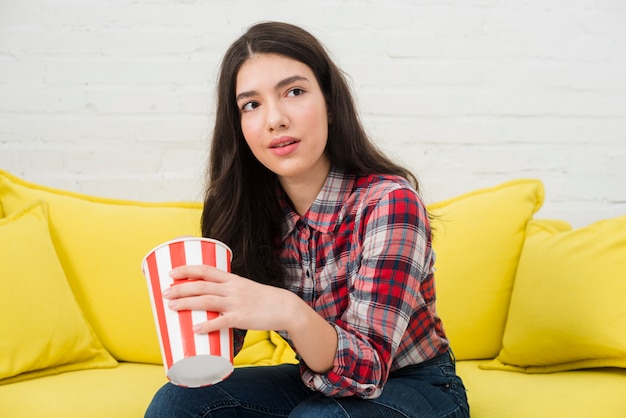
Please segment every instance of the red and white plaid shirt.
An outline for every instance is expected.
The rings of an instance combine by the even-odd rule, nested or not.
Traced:
[[[286,272],[286,287],[300,297],[337,329],[338,347],[332,370],[322,374],[314,373],[301,361],[302,379],[307,386],[328,396],[358,396],[364,398],[374,398],[379,396],[390,372],[411,365],[420,363],[446,351],[449,344],[435,309],[434,262],[429,221],[425,207],[413,187],[402,177],[386,175],[354,176],[332,168],[322,189],[308,212],[302,218],[293,210],[284,192],[280,190],[280,201],[285,213],[282,235],[283,243],[279,255]],[[289,342],[289,336],[282,332],[282,336]]]

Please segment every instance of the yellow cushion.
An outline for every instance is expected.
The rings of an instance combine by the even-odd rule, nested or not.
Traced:
[[[539,373],[597,367],[626,367],[626,215],[616,218],[600,221],[578,229],[562,231],[540,222],[533,223],[522,253],[511,301],[510,311],[504,334],[502,350],[490,367],[532,373]]]
[[[183,235],[200,235],[201,203],[150,203],[100,198],[46,187],[30,183],[0,170],[0,198],[5,214],[11,214],[30,202],[41,200],[48,203],[51,236],[68,281],[83,312],[106,349],[118,360],[154,363],[162,362],[145,280],[141,272],[141,260],[150,249],[164,241]]]
[[[167,382],[163,366],[159,365],[121,362],[118,367],[111,369],[94,369],[43,377],[0,387],[0,416],[10,418],[27,418],[40,417],[63,418],[136,418],[143,417],[147,407],[158,389]]]
[[[519,257],[525,237],[526,224],[543,203],[543,184],[537,179],[520,179],[507,182],[494,187],[477,190],[439,203],[429,205],[428,209],[435,217],[432,223],[434,230],[433,246],[436,256],[437,307],[454,352],[458,359],[485,359],[494,357],[499,353],[509,304],[511,291]]]
[[[31,380],[12,385],[0,386],[0,416],[14,418],[51,417],[76,418],[127,418],[142,417],[153,396],[161,386],[167,382],[163,366],[157,365],[121,362],[116,369],[87,370],[76,373],[68,373]],[[251,348],[258,344],[270,344],[279,334],[262,331],[249,331],[246,337],[246,347]],[[261,350],[267,358],[258,358],[258,362],[239,365],[255,365],[278,364],[273,361],[267,362],[269,358],[278,359],[279,348],[284,340],[276,340],[277,346],[273,349],[267,345]]]
[[[459,361],[457,365],[457,372],[462,378],[466,388],[472,417],[485,418],[597,418],[622,417],[626,416],[626,398],[624,394],[624,382],[626,382],[626,369],[590,369],[563,373],[533,374],[514,373],[502,371],[485,371],[478,366],[485,361]]]
[[[252,366],[273,365],[287,363],[297,364],[295,353],[284,339],[280,335],[273,331],[269,331],[249,330],[246,334],[243,346],[233,361],[235,367]]]
[[[76,302],[67,282],[50,237],[46,213],[40,202],[28,208],[18,211],[0,220],[0,321],[0,384],[4,384],[67,371],[93,368],[114,367],[117,363],[104,349],[86,322]]]

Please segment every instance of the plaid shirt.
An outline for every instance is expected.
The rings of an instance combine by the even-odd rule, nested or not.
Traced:
[[[322,374],[314,373],[301,361],[302,379],[307,386],[328,396],[358,396],[364,398],[374,398],[379,396],[390,372],[411,365],[420,363],[446,351],[449,344],[435,311],[434,262],[429,221],[424,205],[410,184],[399,176],[377,175],[355,177],[333,168],[312,206],[303,218],[294,212],[284,192],[280,190],[280,202],[285,212],[280,259],[286,270],[286,286],[335,327],[338,335],[338,347],[332,370]],[[282,336],[289,342],[289,336],[282,332]]]

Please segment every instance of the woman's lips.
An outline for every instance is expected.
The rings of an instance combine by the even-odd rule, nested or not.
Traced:
[[[270,144],[270,148],[271,152],[278,156],[284,156],[290,154],[295,151],[298,147],[300,142],[298,139],[290,137],[281,137],[273,140]]]

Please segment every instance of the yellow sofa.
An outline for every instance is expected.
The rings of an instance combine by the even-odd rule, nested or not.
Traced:
[[[566,222],[534,219],[534,215],[543,203],[543,187],[539,180],[519,179],[428,206],[434,217],[438,306],[457,359],[458,371],[465,381],[473,417],[626,417],[626,235],[626,215],[573,230]],[[33,184],[0,170],[0,404],[0,417],[141,417],[154,392],[166,381],[144,278],[140,268],[141,258],[155,245],[178,236],[199,234],[200,203],[148,203],[116,200],[78,194]],[[249,331],[243,350],[235,359],[236,366],[259,366],[295,361],[294,353],[275,332]]]

